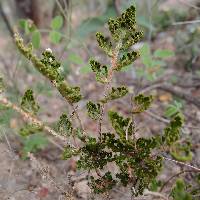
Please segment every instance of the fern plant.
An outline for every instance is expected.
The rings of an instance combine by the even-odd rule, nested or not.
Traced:
[[[21,113],[29,121],[28,130],[42,130],[50,133],[67,142],[63,152],[63,159],[68,159],[73,156],[77,156],[77,168],[86,170],[92,174],[89,178],[89,185],[95,193],[103,193],[112,189],[115,185],[120,184],[124,186],[131,186],[134,197],[143,194],[144,189],[149,187],[162,169],[162,151],[175,143],[180,138],[180,130],[183,124],[183,117],[177,113],[171,120],[167,127],[159,135],[148,137],[136,137],[136,130],[135,117],[149,108],[153,100],[153,96],[147,96],[143,94],[138,94],[132,98],[133,105],[130,116],[124,116],[116,110],[110,110],[106,112],[106,107],[110,101],[122,98],[130,93],[126,86],[121,86],[113,87],[112,80],[115,74],[120,72],[126,66],[131,64],[140,56],[138,51],[132,50],[132,46],[141,40],[143,33],[137,28],[135,12],[135,6],[131,6],[120,16],[115,19],[108,20],[108,26],[111,36],[108,40],[100,31],[96,35],[98,45],[111,60],[110,66],[93,59],[90,60],[91,68],[96,77],[96,81],[104,87],[104,91],[101,98],[94,103],[91,99],[86,105],[88,116],[98,124],[98,137],[90,136],[85,129],[75,106],[83,97],[81,93],[80,87],[69,85],[60,72],[60,63],[55,56],[51,49],[46,49],[42,54],[41,58],[34,54],[32,44],[25,45],[19,34],[15,32],[15,41],[19,50],[33,65],[40,73],[50,81],[72,108],[79,124],[77,126],[67,113],[63,113],[57,123],[57,127],[53,130],[39,121],[36,116],[40,106],[35,102],[33,91],[29,89],[24,94],[21,104],[21,109],[13,105],[5,99],[1,99],[1,103]],[[102,126],[102,120],[108,116],[108,120],[112,127],[112,131],[103,131]],[[69,143],[67,139],[71,137],[79,141],[79,145]],[[23,128],[20,133],[26,136],[32,134],[34,131],[25,131]],[[108,170],[110,164],[115,165],[116,171],[115,173]]]

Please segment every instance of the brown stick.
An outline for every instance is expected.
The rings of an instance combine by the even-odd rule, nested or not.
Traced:
[[[186,163],[171,159],[164,156],[162,156],[164,159],[175,163],[186,167],[189,168],[190,168],[197,172],[200,172],[200,168],[196,167]]]
[[[192,95],[188,93],[181,90],[180,87],[174,86],[170,84],[165,83],[163,84],[160,83],[146,87],[143,88],[140,92],[140,93],[144,93],[150,91],[154,89],[160,89],[168,92],[174,94],[174,95],[186,100],[187,101],[190,103],[194,104],[195,105],[200,108],[200,100],[196,98],[192,97]]]
[[[185,170],[183,171],[182,171],[170,177],[162,186],[159,191],[160,192],[162,192],[164,188],[170,181],[176,177],[181,175],[182,174],[186,173],[195,172],[194,170]]]
[[[7,16],[6,15],[3,9],[1,2],[0,3],[0,15],[1,15],[3,19],[5,24],[6,24],[8,30],[11,36],[12,38],[14,34],[14,32],[10,23]]]

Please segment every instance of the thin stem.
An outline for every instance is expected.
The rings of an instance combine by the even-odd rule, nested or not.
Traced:
[[[175,163],[178,164],[179,164],[186,167],[190,168],[198,172],[200,172],[200,168],[193,166],[189,164],[186,164],[186,163],[171,159],[164,156],[162,156],[164,159]]]
[[[121,47],[122,43],[120,40],[118,44],[117,44],[115,49],[113,50],[111,62],[111,67],[109,68],[107,82],[105,86],[104,92],[103,93],[105,98],[107,96],[108,92],[109,91],[111,87],[111,83],[113,78],[114,72],[117,66],[117,63],[119,51]],[[102,130],[102,122],[105,109],[105,104],[104,102],[101,106],[101,113],[98,125],[98,133],[100,137],[100,141],[101,141],[102,133],[101,134]]]
[[[166,124],[169,124],[170,122],[171,121],[163,117],[157,115],[151,111],[145,111],[145,113],[151,117],[153,117],[153,118]],[[198,129],[200,128],[196,126],[194,126],[188,125],[184,125],[183,128]]]
[[[132,122],[132,120],[130,119],[127,126],[126,131],[126,140],[128,140],[128,131],[130,126]]]
[[[85,133],[85,131],[81,120],[79,114],[73,104],[70,104],[77,119],[80,127],[83,132],[84,135]]]
[[[200,7],[199,7],[184,0],[178,0],[179,2],[186,5],[187,6],[191,7],[195,9],[200,10]]]
[[[200,23],[200,20],[193,20],[189,21],[185,21],[181,22],[182,21],[178,22],[175,22],[171,25],[175,25],[173,26],[178,25],[184,25],[189,24]]]
[[[6,98],[0,98],[0,103],[7,107],[8,107],[14,110],[21,115],[22,115],[25,120],[33,124],[42,128],[45,132],[49,133],[55,137],[58,138],[66,143],[71,146],[74,147],[74,145],[67,141],[66,142],[66,138],[60,135],[51,128],[39,120],[34,116],[27,112],[26,112],[16,105],[11,102]]]
[[[164,200],[169,200],[168,197],[167,197],[162,194],[158,192],[148,191],[150,190],[145,190],[144,193],[144,195],[148,195],[158,197]]]
[[[186,173],[195,172],[194,170],[186,170],[182,171],[170,177],[162,186],[159,191],[160,192],[162,192],[165,186],[168,185],[169,182],[176,177],[181,175],[182,174]]]

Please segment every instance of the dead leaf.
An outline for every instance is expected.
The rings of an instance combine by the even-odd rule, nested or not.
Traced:
[[[162,102],[168,102],[172,100],[172,95],[169,93],[165,93],[159,96],[159,100]]]

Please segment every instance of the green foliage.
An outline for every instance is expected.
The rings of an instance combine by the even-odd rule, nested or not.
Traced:
[[[103,27],[106,22],[107,22],[110,17],[114,17],[116,16],[116,12],[113,6],[112,5],[108,5],[103,15],[88,18],[84,20],[83,20],[76,30],[76,35],[81,38],[83,38],[88,37],[91,33],[96,32],[99,28]]]
[[[117,113],[118,112],[109,111],[108,113],[109,119],[111,122],[112,126],[115,130],[116,132],[120,137],[120,138],[124,139],[126,136],[126,131],[128,131],[129,136],[132,132],[133,134],[133,128],[132,124],[133,123],[129,124],[130,118],[124,118]]]
[[[21,104],[22,109],[33,114],[36,114],[38,111],[40,107],[39,106],[36,102],[33,95],[33,91],[30,89],[28,89],[25,93],[22,99]]]
[[[55,30],[58,30],[62,28],[63,24],[63,17],[61,16],[57,16],[53,18],[51,22],[51,28]]]
[[[14,114],[13,110],[4,106],[0,104],[0,124],[3,125],[7,125],[9,128],[10,124],[10,121],[12,118]]]
[[[41,36],[40,32],[31,20],[29,20],[22,19],[18,21],[20,22],[19,23],[20,29],[21,27],[24,31],[26,35],[30,35],[31,37],[31,41],[33,45],[33,47],[37,49],[38,47],[39,49],[40,45]]]
[[[74,64],[80,65],[84,64],[84,60],[81,58],[82,57],[74,53],[70,53],[68,57],[68,60],[72,62]]]
[[[53,18],[50,25],[51,29],[51,31],[49,33],[49,37],[51,42],[55,44],[57,44],[61,41],[62,35],[60,32],[60,30],[63,26],[63,17],[61,16],[57,16]]]
[[[116,184],[117,183],[112,177],[112,176],[111,172],[106,172],[101,178],[95,179],[94,177],[90,177],[91,181],[89,184],[94,191],[95,193],[100,194],[98,193],[103,193],[107,191],[112,189]]]
[[[109,176],[109,183],[104,181],[105,176],[101,176],[98,180],[91,176],[91,181],[92,187],[96,193],[100,193],[112,188],[115,184],[113,183],[121,182],[125,186],[132,182],[132,175],[137,182],[138,187],[135,192],[135,195],[142,194],[143,190],[154,180],[158,173],[161,169],[162,164],[162,160],[159,156],[153,157],[151,156],[151,152],[157,145],[157,139],[153,137],[148,139],[140,138],[135,142],[131,140],[125,140],[124,136],[119,138],[115,134],[111,133],[103,133],[103,137],[101,142],[96,140],[95,138],[88,138],[84,146],[80,150],[80,154],[81,156],[77,163],[79,168],[86,169],[95,170],[102,169],[109,163],[114,162],[120,171],[114,175],[112,172],[112,175],[109,171],[105,173]],[[116,132],[124,132],[121,128],[119,123],[115,123]],[[122,127],[124,127],[125,119],[118,119],[122,123]],[[131,174],[130,170],[134,170],[134,174]],[[101,183],[100,185],[96,183]]]
[[[113,70],[119,71],[123,69],[125,66],[129,65],[135,61],[139,56],[139,52],[133,51],[129,52],[129,48],[133,45],[140,41],[143,35],[142,31],[137,31],[137,28],[135,18],[135,8],[136,7],[132,6],[126,10],[121,16],[115,19],[109,19],[108,24],[110,32],[112,37],[111,39],[106,37],[101,33],[97,31],[96,37],[99,45],[104,51],[108,56],[112,58],[116,56],[116,52],[117,52],[121,55],[119,59],[118,57]],[[109,79],[108,74],[108,67],[104,65],[101,65],[98,61],[92,60],[91,59],[90,64],[94,73],[95,71],[97,81],[101,82],[102,83],[107,83],[108,79]]]
[[[25,31],[25,35],[26,33],[27,35],[33,32],[37,29],[33,22],[30,20],[22,19],[20,20],[19,21],[19,27]]]
[[[174,56],[174,52],[170,50],[164,49],[158,49],[154,52],[154,56],[160,58],[166,58]]]
[[[46,147],[48,143],[48,141],[46,137],[41,134],[37,133],[33,134],[32,134],[24,139],[23,144],[23,154],[24,152],[23,156],[24,160],[27,156],[28,151],[29,152],[33,152],[33,153]]]
[[[4,90],[5,85],[4,84],[3,79],[0,75],[0,92],[1,94]]]
[[[149,187],[150,191],[152,191],[157,192],[159,187],[162,185],[162,182],[155,179],[153,179]]]
[[[175,43],[178,55],[182,56],[182,60],[183,64],[187,70],[191,70],[192,66],[194,65],[195,59],[199,54],[200,47],[199,49],[200,42],[199,40],[200,34],[199,25],[197,24],[189,24],[184,28],[186,29],[177,31],[175,37]],[[185,45],[187,45],[187,48],[181,48]]]
[[[93,72],[95,72],[96,76],[96,80],[101,83],[105,83],[107,82],[108,70],[107,66],[103,66],[97,61],[92,59],[91,61],[90,59],[90,64]]]
[[[100,101],[103,103],[107,103],[109,101],[124,97],[128,92],[128,89],[126,87],[123,86],[121,87],[114,88],[113,86],[110,92],[109,90],[109,92],[105,98]]]
[[[31,42],[33,46],[35,49],[40,48],[41,42],[40,43],[41,37],[41,33],[42,31],[36,27],[34,23],[30,20],[22,19],[20,20],[19,21],[19,26],[23,31],[24,29],[25,34],[31,37]],[[48,30],[49,36],[50,41],[54,44],[58,44],[61,40],[63,36],[63,35],[60,30],[63,26],[63,17],[61,16],[57,16],[53,18],[50,25],[50,29]]]
[[[153,100],[153,97],[151,96],[144,96],[143,94],[139,94],[139,95],[134,97],[135,109],[134,107],[133,113],[139,113],[143,112],[149,108]]]
[[[122,69],[124,67],[131,64],[132,63],[139,57],[139,53],[134,51],[132,51],[132,52],[124,54],[120,60],[117,66],[116,70],[118,71]]]
[[[180,135],[180,128],[182,127],[183,123],[183,117],[180,115],[176,115],[171,121],[169,125],[164,129],[164,135],[163,140],[167,143],[165,144],[170,145],[172,144],[178,140]]]
[[[119,41],[121,39],[125,38],[130,31],[135,31],[136,25],[135,15],[135,11],[136,11],[134,6],[132,6],[126,10],[121,16],[114,20],[115,19],[111,19],[108,21],[109,29],[111,33],[114,40]]]
[[[40,46],[40,41],[41,35],[39,31],[34,31],[32,35],[32,43],[34,48],[39,48]]]
[[[107,41],[107,40],[103,35],[102,33],[98,32],[96,34],[97,41],[100,47],[104,50],[107,55],[112,56],[112,43]]]
[[[76,149],[72,147],[68,146],[67,145],[64,149],[63,153],[62,154],[62,159],[66,160],[72,157],[73,156],[74,156],[78,155],[79,151]]]
[[[191,161],[192,159],[191,144],[189,141],[184,141],[186,142],[179,143],[175,143],[171,148],[170,153],[172,156],[174,158],[179,161],[185,162],[187,161]]]
[[[174,100],[173,104],[169,104],[167,108],[166,107],[165,116],[169,118],[170,118],[174,116],[179,113],[181,113],[181,110],[183,106],[181,102],[175,101]]]
[[[192,200],[192,198],[191,194],[189,194],[186,190],[186,186],[183,180],[182,179],[178,179],[176,182],[176,184],[172,190],[171,195],[172,196],[174,200]]]
[[[73,132],[73,129],[72,124],[67,115],[66,114],[62,114],[60,117],[59,122],[58,120],[57,128],[59,133],[64,136],[71,136]]]
[[[90,101],[87,103],[87,108],[89,117],[92,119],[96,120],[100,118],[101,111],[101,107],[99,103],[96,103],[96,104]]]
[[[163,73],[164,69],[163,66],[164,68],[167,64],[164,59],[174,56],[174,52],[170,50],[164,49],[157,49],[152,55],[150,48],[150,47],[146,42],[140,50],[141,59],[144,66],[145,67],[137,69],[137,73],[139,77],[143,77],[148,80],[151,81],[155,80],[160,75]]]
[[[19,134],[24,137],[27,137],[28,136],[42,131],[42,128],[37,126],[33,124],[26,124],[24,127],[19,130]]]
[[[61,33],[57,31],[53,30],[49,33],[49,37],[52,43],[57,44],[59,43],[62,37]]]
[[[103,169],[103,168],[107,163],[107,162],[111,161],[112,157],[112,153],[105,150],[104,151],[105,145],[105,144],[98,142],[97,142],[96,138],[88,137],[85,141],[85,142],[84,146],[80,149],[80,158],[77,163],[78,168],[87,169]]]
[[[164,148],[163,147],[175,145],[180,136],[180,131],[183,124],[183,117],[176,112],[170,115],[172,119],[162,134],[154,136],[142,137],[139,133],[136,138],[136,127],[134,119],[137,115],[147,110],[153,101],[153,97],[140,94],[133,98],[134,107],[131,111],[131,116],[126,117],[115,111],[108,111],[108,119],[112,126],[112,131],[103,132],[101,126],[104,115],[104,105],[110,101],[121,98],[128,94],[128,89],[124,86],[112,87],[112,79],[114,74],[122,70],[128,65],[132,64],[141,54],[145,68],[164,65],[160,59],[172,56],[172,52],[165,50],[158,50],[152,56],[149,46],[145,45],[140,53],[129,49],[141,40],[143,33],[137,30],[135,11],[135,7],[131,6],[120,16],[115,19],[109,19],[108,26],[112,37],[106,38],[103,33],[98,32],[96,36],[99,47],[111,58],[111,66],[102,64],[92,58],[90,61],[91,69],[95,73],[97,81],[104,84],[105,88],[105,93],[96,103],[89,101],[86,106],[88,114],[91,119],[96,120],[99,126],[98,136],[94,137],[88,135],[87,131],[83,128],[81,122],[79,127],[75,127],[73,121],[73,115],[80,121],[78,114],[74,111],[70,118],[65,114],[62,114],[57,124],[57,132],[67,138],[73,137],[75,142],[77,138],[81,144],[79,147],[70,146],[66,146],[62,155],[62,159],[68,159],[77,155],[77,167],[91,172],[96,172],[96,176],[89,177],[89,184],[95,193],[103,193],[112,189],[116,184],[120,184],[124,186],[130,186],[134,188],[133,195],[136,196],[143,194],[144,188],[155,190],[159,187],[156,178],[162,168],[162,157],[160,156]],[[19,34],[15,34],[15,41],[18,48],[23,55],[29,60],[40,73],[50,81],[70,105],[81,100],[80,88],[75,86],[68,85],[60,71],[61,64],[54,55],[51,49],[46,49],[42,54],[41,58],[33,54],[32,44],[25,46]],[[42,138],[37,139],[35,132],[40,131],[40,128],[29,125],[20,131],[22,135],[30,139],[26,144],[25,151],[33,151],[43,146],[45,142]],[[59,17],[55,17],[51,23],[51,30],[50,34],[54,43],[60,42],[61,37],[59,30],[63,25],[63,20]],[[23,98],[22,102],[23,109],[27,111],[36,113],[38,110],[31,90],[28,90]],[[81,57],[71,54],[68,58],[71,63],[81,65],[84,63]],[[179,153],[187,150],[179,148],[179,151],[171,151],[171,154],[177,156],[183,155]],[[114,165],[119,170],[111,172],[106,169],[110,164]],[[38,44],[36,37],[35,44]]]
[[[83,73],[87,73],[92,71],[88,63],[85,63],[84,59],[79,55],[76,53],[70,53],[67,58],[66,62],[68,66],[68,74],[69,72],[69,65],[75,65],[80,67],[80,72]],[[65,68],[64,69],[65,71]]]
[[[35,55],[33,54],[32,49],[33,51],[32,46],[31,44],[26,47],[23,42],[23,40],[16,32],[15,37],[15,41],[18,48],[21,53],[28,59],[29,59],[37,70],[52,82],[52,83],[58,90],[63,97],[70,103],[75,103],[79,101],[82,97],[80,93],[80,88],[78,87],[73,87],[68,85],[61,74],[59,70],[60,64],[55,58],[55,57],[50,49],[45,50],[42,54],[42,59],[40,59]]]

